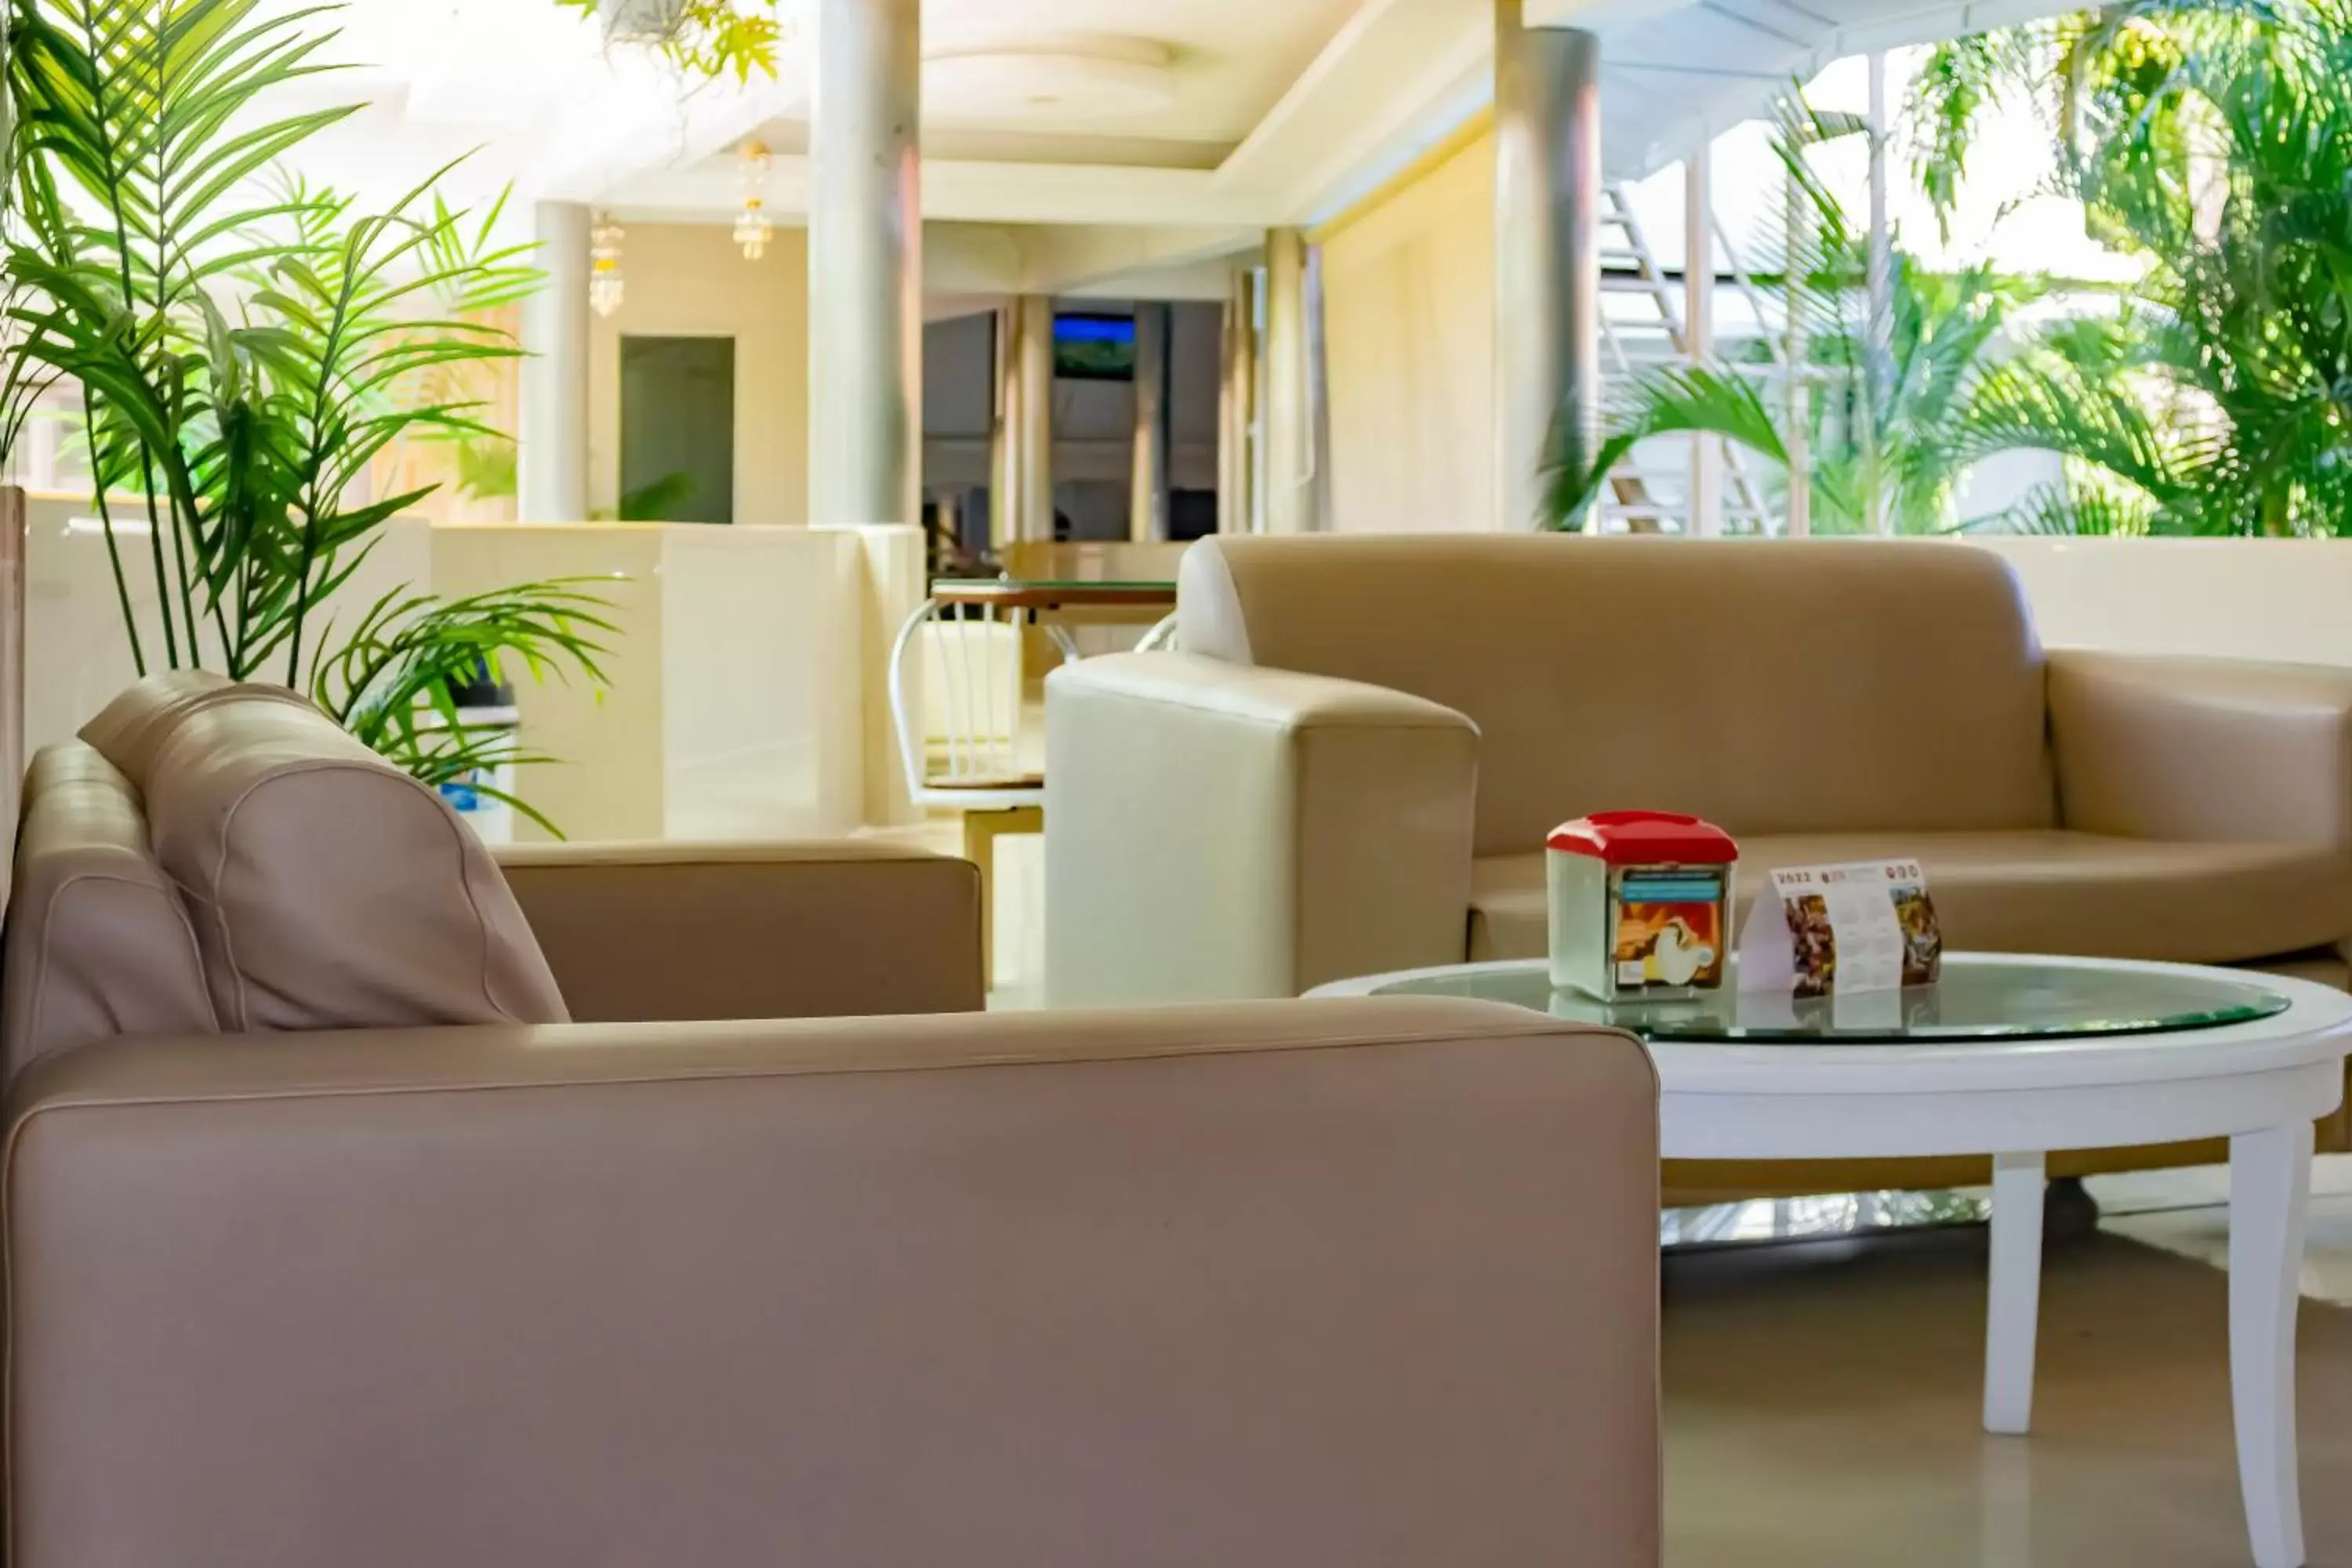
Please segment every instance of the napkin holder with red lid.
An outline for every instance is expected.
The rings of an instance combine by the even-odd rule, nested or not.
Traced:
[[[1551,985],[1611,1002],[1675,999],[1721,987],[1728,972],[1736,843],[1724,830],[1692,816],[1652,811],[1610,811],[1560,824],[1547,838],[1549,972]]]

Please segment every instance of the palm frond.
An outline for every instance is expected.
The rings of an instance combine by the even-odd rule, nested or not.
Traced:
[[[418,716],[441,710],[447,671],[511,660],[536,677],[562,672],[602,682],[603,601],[587,588],[545,584],[446,603],[404,592],[374,606],[340,646],[319,634],[319,606],[348,584],[388,521],[431,493],[425,488],[363,500],[362,479],[391,445],[409,435],[483,436],[480,405],[451,378],[459,368],[515,356],[517,345],[483,318],[539,286],[527,247],[499,238],[504,197],[477,212],[452,208],[436,191],[446,167],[379,212],[361,212],[347,196],[276,175],[277,164],[357,107],[286,109],[282,89],[332,70],[331,6],[278,5],[272,0],[5,0],[14,208],[0,296],[0,442],[13,441],[31,390],[68,377],[81,385],[93,483],[135,665],[207,666],[243,679],[264,668],[313,690],[362,737],[425,776],[464,747],[421,741]],[[119,546],[109,497],[119,486],[147,510],[146,563],[136,566]],[[143,647],[130,616],[133,575],[152,575],[163,646]]]

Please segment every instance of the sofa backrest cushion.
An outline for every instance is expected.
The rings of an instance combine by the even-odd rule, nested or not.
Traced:
[[[56,1051],[117,1035],[212,1034],[217,1027],[191,920],[170,879],[151,852],[137,792],[121,772],[86,743],[68,742],[43,749],[28,767],[0,967],[0,1081]]]
[[[132,688],[83,732],[121,768],[142,795],[151,848],[186,901],[219,1026],[231,1031],[567,1021],[562,1000],[535,940],[488,852],[434,791],[384,761],[320,712],[281,689],[253,687],[189,701],[187,692],[152,682]]]
[[[1370,682],[1430,699],[1467,715],[1481,730],[1476,849],[1482,855],[1531,850],[1558,821],[1595,810],[1631,807],[1696,812],[1738,833],[2046,826],[2054,822],[2041,651],[2007,563],[1969,547],[1911,541],[1726,541],[1498,534],[1479,536],[1227,537],[1195,544],[1181,564],[1178,640],[1187,653]]]
[[[79,738],[100,752],[128,776],[143,777],[152,766],[155,753],[184,719],[202,709],[222,703],[274,700],[309,707],[307,700],[287,687],[235,680],[213,671],[177,668],[146,677],[124,690],[80,729]]]

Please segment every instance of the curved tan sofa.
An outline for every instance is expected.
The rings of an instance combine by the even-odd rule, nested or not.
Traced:
[[[1328,1568],[1659,1562],[1655,1076],[1632,1039],[1471,1003],[1265,1004],[1045,1015],[981,1015],[977,878],[967,863],[863,845],[625,846],[520,852],[502,868],[440,803],[288,696],[182,678],[141,691],[31,770],[5,950],[7,1560],[16,1568],[403,1568],[420,1563],[935,1564],[991,1568],[1257,1563]]]
[[[1738,836],[1748,890],[1774,865],[1902,855],[1922,858],[1954,945],[2263,966],[2343,984],[2352,921],[2352,671],[2043,650],[2007,564],[1966,545],[1881,541],[1738,542],[1492,536],[1222,538],[1194,545],[1181,571],[1179,653],[1095,658],[1054,673],[1048,684],[1047,984],[1057,1005],[1294,994],[1336,976],[1544,952],[1543,834],[1580,813],[1627,806],[1694,811]],[[1836,1189],[1983,1180],[1981,1161],[1674,1169],[1676,1192]],[[2211,1152],[2165,1149],[2100,1158],[2144,1163]],[[2340,1113],[2322,1142],[2345,1147]]]

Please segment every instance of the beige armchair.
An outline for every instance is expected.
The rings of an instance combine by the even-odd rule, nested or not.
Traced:
[[[167,1562],[191,1568],[388,1568],[425,1562],[1055,1565],[1276,1563],[1338,1567],[1658,1562],[1654,1076],[1631,1040],[1474,1004],[1279,1004],[1108,1013],[978,1016],[976,878],[966,863],[856,846],[530,849],[499,866],[436,800],[282,695],[169,681],[133,697],[31,771],[6,938],[8,1510],[14,1568]],[[745,1019],[758,1007],[896,1016]]]
[[[2352,923],[2352,671],[2043,651],[2005,563],[1965,545],[1904,541],[1718,542],[1502,536],[1213,539],[1192,547],[1181,571],[1179,653],[1097,658],[1048,680],[1047,988],[1057,1005],[1292,994],[1339,976],[1545,951],[1543,836],[1555,822],[1595,809],[1636,806],[1697,812],[1738,836],[1748,890],[1774,865],[1903,855],[1922,858],[1954,945],[2266,966],[2342,983]],[[1967,1178],[1972,1163],[1768,1173],[1777,1184]]]

